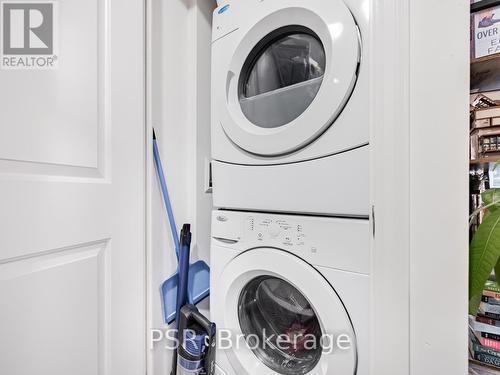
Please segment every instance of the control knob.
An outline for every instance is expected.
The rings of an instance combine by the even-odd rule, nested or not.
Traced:
[[[281,232],[281,229],[279,225],[275,223],[273,223],[269,226],[269,230],[268,231],[271,238],[277,238]]]

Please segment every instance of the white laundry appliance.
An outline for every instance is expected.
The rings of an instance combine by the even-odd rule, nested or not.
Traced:
[[[370,233],[368,220],[255,213],[218,210],[213,212],[211,260],[211,318],[217,325],[220,338],[216,361],[218,375],[291,375],[306,374],[367,375],[369,371],[370,257]],[[305,344],[304,336],[312,341]]]
[[[369,21],[369,0],[233,0],[215,10],[213,22],[212,63],[212,165],[215,206],[220,208],[367,217],[369,212]]]

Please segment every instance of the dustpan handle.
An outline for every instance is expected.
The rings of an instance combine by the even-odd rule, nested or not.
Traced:
[[[162,165],[160,155],[154,130],[153,131],[153,147],[154,159],[159,180],[164,200],[164,202],[169,222],[173,240],[175,245],[175,250],[177,258],[179,261],[180,251],[180,243],[172,207],[167,187]]]

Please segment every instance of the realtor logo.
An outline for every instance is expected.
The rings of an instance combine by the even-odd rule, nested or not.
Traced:
[[[1,1],[1,19],[2,23],[1,32],[1,68],[6,69],[52,69],[57,67],[58,57],[56,52],[57,44],[57,29],[56,24],[57,18],[57,3],[53,1],[27,2]]]

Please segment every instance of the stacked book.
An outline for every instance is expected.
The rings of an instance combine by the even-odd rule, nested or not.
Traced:
[[[473,359],[478,362],[500,369],[500,287],[494,282],[488,281],[483,292],[482,300],[480,306],[477,316],[469,316],[470,338],[470,352]]]

